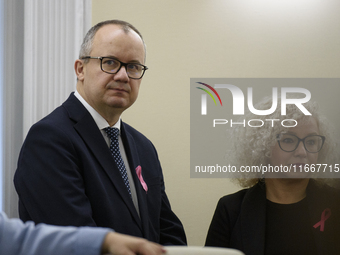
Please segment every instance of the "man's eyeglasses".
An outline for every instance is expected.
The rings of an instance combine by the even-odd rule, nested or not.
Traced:
[[[86,57],[81,57],[81,59],[99,59],[101,62],[101,69],[102,71],[110,74],[114,74],[118,73],[122,66],[124,66],[126,70],[126,72],[129,78],[134,79],[141,79],[148,68],[148,67],[141,64],[135,63],[125,63],[118,60],[114,58],[108,57],[98,57],[84,56]]]
[[[292,152],[296,150],[299,145],[300,142],[303,142],[303,144],[306,150],[307,151],[311,153],[315,153],[319,152],[322,148],[325,140],[325,137],[320,135],[309,135],[302,139],[292,134],[287,134],[283,133],[278,135],[277,134],[277,139],[279,146],[283,151],[288,152]]]

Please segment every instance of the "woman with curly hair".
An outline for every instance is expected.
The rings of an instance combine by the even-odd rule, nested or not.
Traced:
[[[316,102],[308,102],[303,105],[312,115],[306,115],[296,106],[292,104],[287,105],[286,115],[281,115],[280,108],[270,115],[258,116],[248,112],[244,119],[255,119],[261,123],[266,123],[259,127],[246,126],[234,129],[230,139],[233,146],[229,154],[230,164],[238,167],[245,166],[267,166],[266,172],[244,173],[237,180],[242,187],[246,188],[236,193],[222,197],[219,201],[209,229],[206,241],[206,246],[226,247],[239,249],[246,254],[340,254],[340,192],[326,184],[330,179],[320,179],[324,177],[330,177],[330,166],[335,172],[339,170],[338,152],[336,148],[335,138],[329,130],[329,126],[319,113]],[[273,99],[269,96],[254,107],[259,110],[271,109]],[[323,167],[317,172],[318,165]],[[324,173],[324,167],[327,163],[327,168]]]

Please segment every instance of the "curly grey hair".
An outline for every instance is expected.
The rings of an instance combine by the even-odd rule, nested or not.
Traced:
[[[311,116],[305,116],[299,108],[292,104],[288,104],[286,108],[286,115],[281,115],[280,107],[272,114],[263,116],[255,115],[248,111],[243,118],[247,120],[252,119],[262,120],[265,124],[259,128],[247,126],[233,129],[230,135],[230,141],[232,145],[231,149],[228,154],[229,162],[240,170],[240,166],[259,166],[268,164],[271,156],[272,149],[277,141],[277,135],[288,130],[290,128],[279,124],[282,120],[293,119],[298,121],[307,121]],[[326,137],[324,145],[318,156],[318,164],[326,163],[328,164],[335,163],[338,156],[335,149],[336,147],[336,143],[331,134],[331,127],[325,117],[320,115],[318,103],[310,101],[303,105],[312,115],[317,122],[320,134]],[[257,173],[253,175],[248,173],[243,173],[236,181],[243,187],[250,187],[256,184],[261,178],[261,173]],[[272,104],[272,97],[267,97],[253,107],[258,110],[266,110],[271,108]],[[272,123],[265,120],[271,119],[280,120]],[[279,96],[278,101],[278,105],[280,105],[281,101]]]

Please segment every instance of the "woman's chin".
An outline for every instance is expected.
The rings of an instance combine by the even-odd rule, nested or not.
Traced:
[[[267,173],[265,174],[265,178],[280,178],[299,179],[311,178],[311,173],[306,171],[304,171],[303,167],[287,167],[287,168],[286,171],[280,171]],[[288,170],[287,169],[290,169],[290,171]]]

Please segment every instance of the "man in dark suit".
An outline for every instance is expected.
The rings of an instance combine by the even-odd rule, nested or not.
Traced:
[[[127,124],[121,121],[121,113],[133,104],[137,98],[142,76],[147,69],[145,65],[145,45],[141,35],[135,27],[123,21],[113,20],[99,23],[88,31],[81,48],[79,59],[75,61],[75,70],[77,77],[77,88],[63,104],[42,120],[32,126],[22,147],[14,180],[19,199],[19,210],[20,218],[25,221],[30,220],[57,225],[90,226],[110,227],[121,233],[142,237],[161,244],[183,245],[187,243],[183,227],[180,221],[172,211],[165,190],[162,171],[155,148],[147,138]],[[113,136],[113,133],[118,133],[118,138]]]

